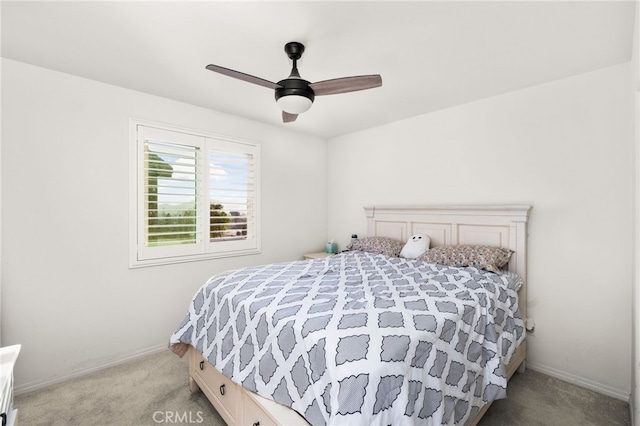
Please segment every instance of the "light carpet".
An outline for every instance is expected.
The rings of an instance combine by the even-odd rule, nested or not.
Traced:
[[[221,426],[225,423],[201,392],[191,394],[187,386],[188,366],[187,356],[181,359],[168,350],[89,375],[33,392],[15,397],[14,404],[18,410],[18,425],[23,426],[55,425],[66,426],[127,426],[193,424],[212,426]],[[630,425],[629,407],[627,403],[547,376],[528,369],[524,374],[516,373],[509,384],[507,399],[495,401],[479,424],[482,426],[552,425],[583,426]]]

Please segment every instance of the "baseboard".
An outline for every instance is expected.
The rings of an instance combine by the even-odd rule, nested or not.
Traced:
[[[526,367],[530,369],[564,381],[599,393],[611,397],[628,402],[630,398],[630,393],[612,387],[607,385],[577,376],[571,374],[566,372],[542,365],[531,362],[527,359]]]
[[[104,363],[91,367],[75,371],[69,374],[43,380],[39,380],[15,386],[14,391],[15,396],[32,392],[50,386],[78,378],[104,370],[136,359],[168,350],[167,344],[161,345],[137,351],[132,354],[114,359]]]

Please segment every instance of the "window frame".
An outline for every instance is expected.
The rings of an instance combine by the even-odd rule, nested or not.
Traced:
[[[205,260],[228,257],[252,255],[261,253],[261,174],[260,170],[261,156],[261,143],[187,128],[131,118],[129,122],[130,137],[130,246],[129,267],[134,268]],[[164,136],[175,139],[166,142],[178,145],[192,146],[200,149],[197,168],[197,176],[201,183],[198,185],[197,218],[196,231],[199,240],[195,244],[181,245],[171,245],[164,247],[145,247],[145,225],[146,217],[144,188],[145,184],[144,155],[145,135],[160,139]],[[254,178],[253,183],[255,189],[254,202],[254,219],[253,224],[255,232],[249,238],[242,240],[225,240],[212,242],[209,237],[210,181],[209,149],[224,151],[245,153],[253,155]]]

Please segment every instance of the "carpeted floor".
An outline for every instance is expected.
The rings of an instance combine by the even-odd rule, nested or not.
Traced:
[[[210,426],[223,426],[224,422],[201,393],[191,394],[187,386],[187,357],[181,359],[168,351],[149,356],[84,377],[16,397],[14,403],[18,411],[18,425],[23,426],[55,425],[66,426],[121,426],[187,424],[196,424]],[[528,369],[524,374],[516,374],[510,382],[507,399],[495,402],[481,421],[481,426],[552,425],[580,426],[630,425],[629,404],[549,377]]]

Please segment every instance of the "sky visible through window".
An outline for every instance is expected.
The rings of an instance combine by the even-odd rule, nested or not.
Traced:
[[[212,150],[209,157],[210,171],[210,199],[212,203],[218,203],[228,206],[228,210],[246,211],[247,197],[238,197],[238,193],[246,194],[250,191],[249,184],[249,163],[251,159],[245,154],[235,154]],[[152,142],[149,152],[155,154],[173,169],[170,177],[158,176],[157,187],[167,189],[158,193],[158,204],[168,206],[175,206],[184,204],[195,205],[196,199],[195,183],[197,178],[196,169],[196,148],[190,148],[192,152],[191,157],[185,156],[185,147],[180,146],[176,148],[169,145]],[[156,147],[161,146],[161,150]]]

